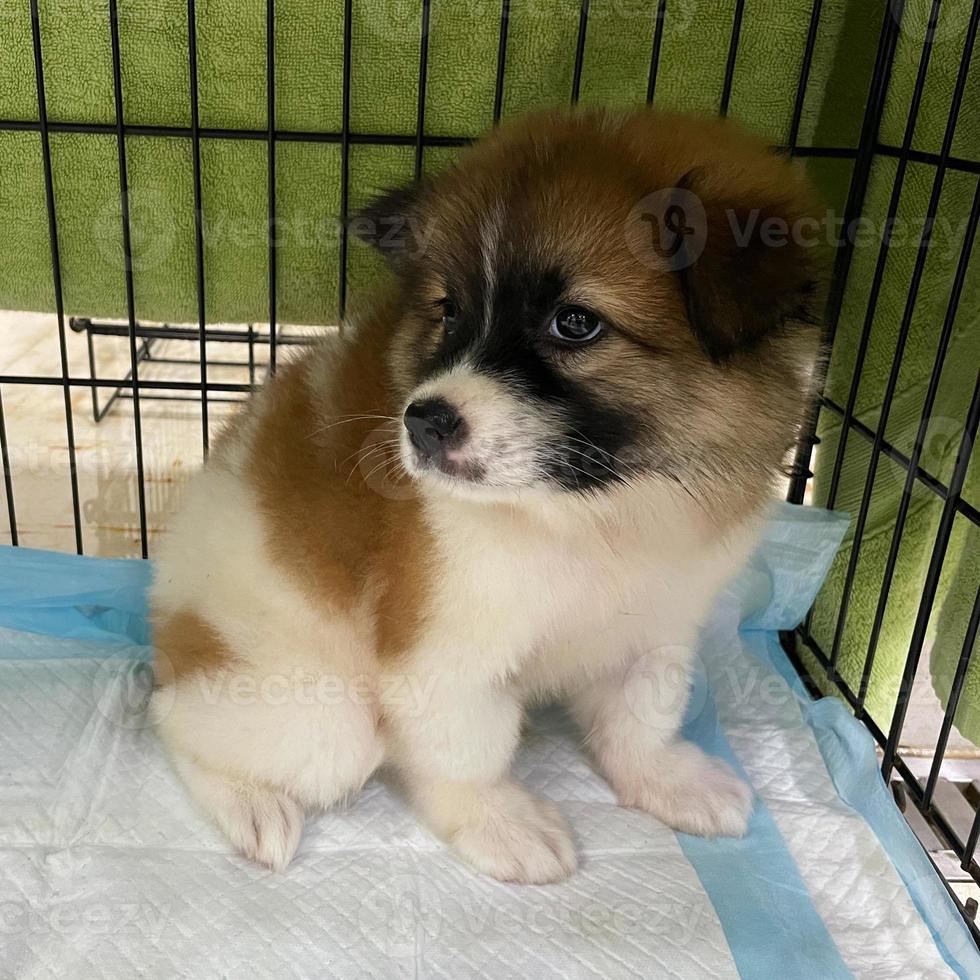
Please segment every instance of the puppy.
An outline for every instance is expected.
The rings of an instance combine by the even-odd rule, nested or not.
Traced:
[[[339,331],[282,369],[223,434],[161,550],[153,593],[157,683],[152,704],[157,729],[189,791],[244,855],[277,870],[296,852],[306,814],[352,796],[382,764],[392,771],[422,820],[476,870],[502,880],[537,884],[564,879],[577,865],[572,837],[557,808],[529,793],[509,772],[527,704],[560,698],[580,725],[589,752],[623,805],[643,809],[675,829],[701,835],[743,835],[752,807],[751,792],[726,765],[679,737],[697,633],[712,599],[748,555],[806,407],[818,342],[814,314],[823,274],[814,249],[794,231],[812,218],[813,196],[798,169],[728,123],[642,111],[628,114],[568,110],[535,115],[502,125],[440,176],[383,196],[352,222],[351,229],[382,252],[394,273],[374,302]]]

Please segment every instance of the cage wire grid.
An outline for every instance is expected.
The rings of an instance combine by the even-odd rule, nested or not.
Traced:
[[[927,779],[923,786],[900,751],[900,741],[955,518],[962,517],[980,529],[980,511],[961,496],[980,420],[980,371],[977,376],[950,479],[946,483],[922,467],[922,455],[980,218],[980,178],[973,197],[912,451],[907,455],[885,437],[945,176],[951,170],[980,176],[980,163],[950,153],[980,21],[980,0],[973,2],[940,150],[933,154],[912,147],[942,0],[932,0],[902,142],[897,146],[878,140],[906,0],[886,3],[857,147],[806,147],[797,143],[824,0],[813,0],[794,100],[787,144],[773,148],[799,158],[827,157],[854,161],[843,217],[846,230],[862,215],[874,158],[894,158],[896,169],[849,390],[844,405],[822,392],[799,441],[787,499],[803,504],[820,412],[838,417],[841,427],[826,502],[832,509],[837,499],[848,441],[855,437],[869,444],[871,453],[853,533],[853,541],[830,650],[824,651],[812,633],[812,613],[783,644],[806,681],[814,682],[800,659],[798,639],[880,746],[884,779],[899,774],[914,805],[943,835],[965,871],[980,884],[976,852],[980,836],[980,811],[964,841],[935,805],[935,794],[957,707],[980,626],[980,589],[974,602]],[[206,459],[209,447],[209,399],[247,394],[253,385],[213,381],[208,375],[208,340],[201,169],[201,140],[248,140],[266,143],[268,246],[268,334],[259,338],[249,329],[248,341],[268,345],[268,374],[276,373],[279,346],[292,341],[280,336],[277,317],[276,146],[285,142],[331,143],[340,146],[339,311],[343,318],[347,299],[350,152],[355,144],[412,147],[415,177],[421,176],[426,147],[464,147],[471,137],[426,134],[426,88],[431,0],[420,0],[418,92],[414,133],[389,135],[351,131],[352,0],[344,0],[341,129],[330,133],[277,128],[275,106],[275,1],[266,0],[266,129],[209,128],[200,125],[195,0],[187,0],[187,65],[190,90],[190,126],[128,125],[124,116],[117,0],[107,0],[115,123],[57,122],[47,117],[39,0],[29,0],[38,113],[37,120],[0,120],[0,131],[35,131],[40,141],[61,371],[59,375],[0,374],[0,452],[11,543],[18,545],[15,489],[3,408],[2,385],[36,385],[62,388],[76,551],[84,552],[71,393],[77,387],[91,389],[97,418],[99,390],[110,389],[132,400],[141,556],[148,557],[146,499],[140,400],[168,394],[201,401],[201,448]],[[117,150],[127,317],[113,332],[128,339],[129,371],[125,377],[98,377],[80,377],[70,374],[50,142],[52,132],[114,135]],[[149,329],[139,324],[135,294],[126,150],[127,136],[186,138],[192,150],[197,326],[183,332],[184,339],[197,339],[199,380],[156,380],[139,376]],[[914,489],[921,487],[941,500],[942,508],[890,725],[883,730],[866,710],[868,686]],[[932,187],[878,421],[873,429],[857,417],[855,407],[891,241],[890,231],[910,163],[934,167]],[[860,681],[856,692],[837,668],[878,466],[884,458],[901,468],[905,476]],[[855,236],[846,233],[836,252],[824,323],[826,348],[833,347],[855,247]],[[492,121],[500,121],[503,108],[511,0],[501,0]],[[728,114],[746,0],[736,0],[719,107],[722,117]],[[646,95],[646,104],[654,104],[668,1],[657,0]],[[581,0],[569,102],[578,102],[589,29],[590,1]],[[954,893],[976,940],[980,933]]]

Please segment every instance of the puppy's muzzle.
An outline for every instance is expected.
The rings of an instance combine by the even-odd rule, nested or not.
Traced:
[[[417,452],[426,460],[439,464],[447,452],[460,446],[465,438],[465,422],[453,406],[441,399],[429,399],[409,404],[404,414],[404,424],[409,434],[410,439]]]

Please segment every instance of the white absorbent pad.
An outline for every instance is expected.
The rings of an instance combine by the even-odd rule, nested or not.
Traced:
[[[732,763],[755,788],[756,807],[746,839],[705,841],[669,830],[645,813],[622,809],[585,759],[574,731],[558,710],[538,716],[514,764],[519,779],[561,808],[575,832],[582,866],[568,882],[536,888],[501,884],[467,870],[417,822],[395,795],[374,780],[349,807],[310,819],[295,860],[284,873],[272,874],[241,859],[188,801],[145,720],[150,677],[144,597],[148,565],[6,549],[0,555],[0,976],[22,978],[222,977],[369,978],[379,977],[604,978],[608,977],[893,978],[980,977],[980,958],[956,910],[881,782],[871,738],[835,698],[811,702],[778,645],[776,632],[801,620],[829,565],[847,522],[839,515],[785,506],[774,509],[765,539],[746,572],[722,595],[699,649],[701,671],[692,692],[685,735]]]

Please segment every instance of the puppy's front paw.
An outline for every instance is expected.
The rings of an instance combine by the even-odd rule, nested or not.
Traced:
[[[178,753],[173,759],[175,767],[196,800],[224,831],[234,846],[246,857],[275,871],[280,871],[288,865],[298,847],[305,820],[305,811],[297,801],[285,793],[265,785],[242,781],[232,776],[203,766]]]
[[[673,829],[703,837],[741,837],[745,835],[753,808],[752,791],[724,761],[707,755],[694,745],[684,742],[678,742],[664,749],[643,773],[633,773],[627,778],[619,777],[614,784],[620,804],[648,811]]]
[[[459,855],[476,870],[502,881],[526,884],[541,884],[563,880],[572,874],[578,865],[571,833],[556,807],[533,796],[517,784],[507,782],[482,790],[467,802],[462,819],[449,835],[450,842]]]
[[[288,865],[297,850],[305,820],[304,810],[298,802],[285,794],[271,790],[250,788],[248,792],[240,794],[239,810],[227,814],[225,826],[233,844],[249,859],[274,871],[281,871]]]

